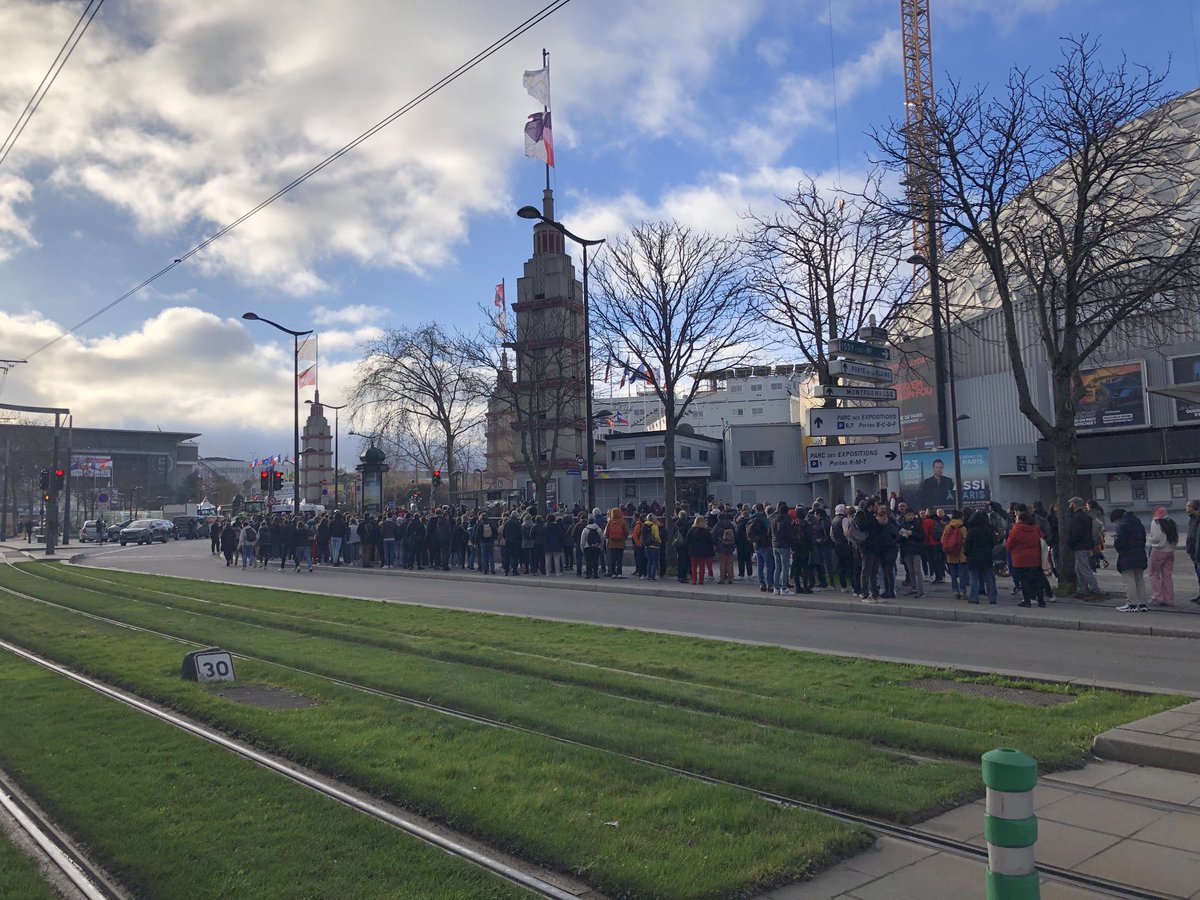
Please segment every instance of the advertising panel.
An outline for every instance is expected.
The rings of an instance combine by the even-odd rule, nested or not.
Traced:
[[[101,456],[79,455],[73,454],[71,458],[71,477],[101,478],[110,479],[113,473],[113,462],[111,456]]]
[[[1076,406],[1075,425],[1078,432],[1085,432],[1112,429],[1146,427],[1149,421],[1143,360],[1080,368],[1080,378],[1085,392]]]
[[[1191,354],[1169,358],[1169,362],[1171,373],[1171,384],[1178,385],[1200,383],[1200,354]],[[1193,402],[1176,399],[1174,403],[1176,424],[1184,425],[1200,423],[1200,402]]]
[[[950,450],[923,452],[905,452],[900,476],[901,494],[910,506],[918,509],[937,508],[949,509],[958,506],[956,488],[954,482],[954,457]],[[990,501],[989,449],[985,448],[960,449],[959,462],[962,475],[962,505],[968,507],[982,506]]]
[[[892,364],[896,374],[895,388],[901,411],[901,442],[905,452],[931,449],[937,446],[938,427],[936,394],[934,388],[933,361],[924,355],[910,355]]]

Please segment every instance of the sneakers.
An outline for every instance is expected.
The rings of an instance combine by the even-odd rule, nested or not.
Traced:
[[[1116,607],[1116,610],[1122,612],[1143,612],[1148,611],[1148,606],[1145,604],[1135,604],[1126,602],[1126,604]]]

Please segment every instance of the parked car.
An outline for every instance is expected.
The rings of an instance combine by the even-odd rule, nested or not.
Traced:
[[[108,525],[106,529],[106,541],[117,541],[121,530],[129,526],[133,520],[125,520],[125,521]]]
[[[100,541],[99,524],[96,520],[88,520],[83,523],[79,533],[79,543],[96,542]]]
[[[176,531],[176,538],[195,539],[201,536],[202,523],[195,516],[182,516],[176,517],[172,520]]]
[[[169,540],[174,526],[168,521],[161,519],[140,519],[132,522],[120,530],[118,539],[121,546],[134,542],[138,544],[151,543],[156,540],[165,543]]]

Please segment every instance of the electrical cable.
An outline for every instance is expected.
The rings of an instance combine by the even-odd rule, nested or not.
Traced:
[[[90,0],[81,15],[24,109],[18,117],[3,144],[0,144],[0,165],[2,165],[55,81],[81,39],[103,4],[105,0]],[[80,31],[80,23],[84,25]],[[84,17],[88,17],[85,24]]]
[[[98,310],[25,356],[27,360],[46,350],[145,288],[306,181],[408,112],[462,76],[570,2],[572,0],[555,0],[543,8],[399,108],[281,188],[252,208],[182,254],[178,258]]]

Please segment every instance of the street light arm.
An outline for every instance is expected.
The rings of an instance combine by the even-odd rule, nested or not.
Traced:
[[[945,285],[950,285],[955,279],[944,276],[938,271],[933,270],[927,258],[922,254],[915,254],[907,258],[906,262],[913,265],[919,266],[937,277],[940,282]]]
[[[299,331],[290,329],[255,313],[248,312],[243,314],[242,318],[254,321],[261,321],[272,326],[281,331],[296,337],[301,337],[313,334],[313,330]]]
[[[559,222],[548,218],[532,206],[525,206],[517,211],[517,215],[522,218],[539,220],[559,231],[570,239],[583,246],[589,247],[605,243],[606,239],[588,240],[576,235]]]

